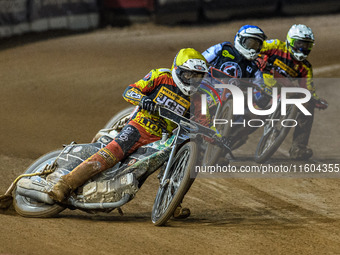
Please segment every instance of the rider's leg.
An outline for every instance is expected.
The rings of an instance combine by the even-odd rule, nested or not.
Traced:
[[[312,126],[314,118],[314,108],[315,110],[314,104],[310,103],[305,105],[307,109],[312,115],[306,116],[308,115],[305,115],[301,112],[299,112],[297,119],[298,124],[295,128],[293,136],[293,140],[292,145],[289,152],[291,158],[296,159],[306,159],[310,158],[313,154],[313,150],[307,147],[312,128]]]
[[[112,167],[126,156],[142,146],[160,139],[159,137],[148,133],[137,124],[131,121],[130,123],[125,126],[112,142],[79,165],[67,175],[62,176],[60,180],[53,186],[51,191],[47,193],[53,200],[61,202],[67,198],[71,192],[83,184],[88,180],[94,176]]]
[[[56,201],[61,202],[74,190],[83,184],[88,180],[99,173],[109,168],[114,166],[119,161],[119,157],[115,156],[107,147],[100,150],[95,154],[83,162],[74,169],[69,173],[61,177],[61,178],[52,188],[48,193],[51,198]],[[119,145],[113,140],[109,145],[111,149],[115,147],[117,151],[120,149]]]

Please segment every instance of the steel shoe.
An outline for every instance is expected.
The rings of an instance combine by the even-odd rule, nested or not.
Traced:
[[[292,146],[289,152],[290,156],[290,158],[300,160],[305,160],[310,158],[311,156],[312,158],[313,153],[312,149],[311,149],[306,146]]]
[[[184,219],[189,217],[191,213],[189,208],[183,208],[180,204],[176,209],[173,214],[173,217],[176,219]]]

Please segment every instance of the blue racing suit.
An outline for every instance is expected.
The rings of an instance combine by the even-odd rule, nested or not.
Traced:
[[[254,103],[261,108],[265,107],[269,102],[269,97],[263,93],[261,93],[261,89],[264,83],[263,80],[263,76],[256,63],[256,61],[251,61],[242,56],[233,45],[229,42],[223,42],[210,47],[201,54],[206,58],[206,59],[209,64],[218,69],[222,71],[232,77],[239,78],[245,78],[249,81],[259,86],[259,89],[254,91]]]

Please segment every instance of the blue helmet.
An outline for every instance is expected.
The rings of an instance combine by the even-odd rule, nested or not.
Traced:
[[[267,38],[263,31],[258,27],[256,26],[249,25],[245,25],[240,28],[235,37],[234,40],[235,47],[239,52],[241,54],[248,60],[252,60],[256,59],[262,47],[263,41]]]

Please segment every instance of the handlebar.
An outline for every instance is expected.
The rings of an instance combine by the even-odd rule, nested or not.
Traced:
[[[180,128],[180,132],[188,134],[190,134],[191,138],[195,137],[198,135],[202,135],[212,140],[212,142],[220,147],[225,149],[229,152],[231,151],[229,145],[230,147],[230,142],[227,138],[223,137],[220,137],[222,138],[216,136],[216,131],[208,127],[204,126],[199,123],[192,120],[184,117],[165,107],[161,105],[158,105],[159,112],[159,116],[160,116],[169,120],[177,124]]]

